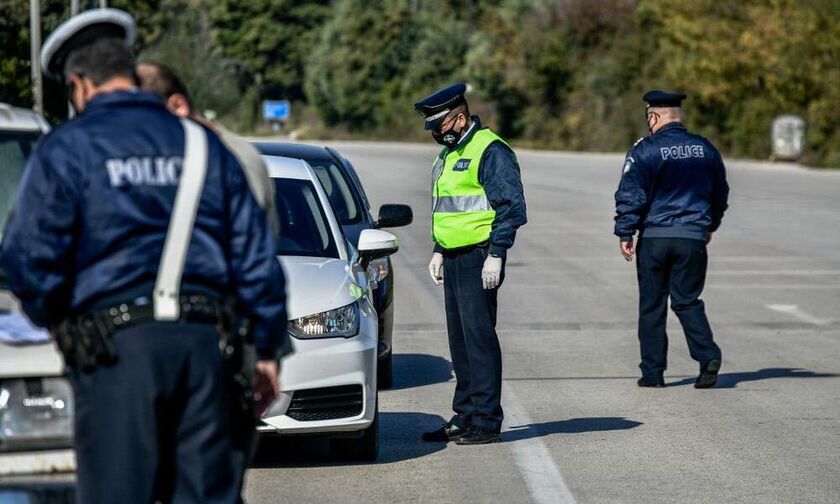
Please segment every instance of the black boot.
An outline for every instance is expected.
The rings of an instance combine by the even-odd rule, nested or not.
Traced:
[[[426,432],[422,434],[422,440],[428,442],[446,442],[456,440],[468,432],[468,429],[462,428],[450,421],[445,424],[441,427],[435,430]]]
[[[694,388],[701,389],[711,388],[716,384],[718,373],[721,367],[721,360],[717,359],[713,359],[706,364],[702,369],[695,383]]]
[[[496,443],[500,441],[500,432],[489,431],[474,427],[468,430],[466,433],[455,439],[455,443],[459,445],[472,445]]]
[[[653,382],[647,381],[643,378],[640,378],[637,382],[637,386],[645,388],[664,388],[665,386],[664,381],[657,381]]]

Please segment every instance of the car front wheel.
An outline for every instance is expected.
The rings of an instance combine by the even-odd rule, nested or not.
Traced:
[[[379,446],[379,424],[378,397],[373,421],[369,427],[365,430],[361,437],[349,439],[335,439],[331,440],[331,448],[334,455],[341,460],[348,461],[372,462],[376,460],[378,456]]]
[[[390,389],[393,385],[393,349],[383,358],[378,360],[377,376],[378,388],[379,390]]]

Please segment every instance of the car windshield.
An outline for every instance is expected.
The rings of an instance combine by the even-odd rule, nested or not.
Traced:
[[[25,163],[41,133],[36,131],[16,131],[0,130],[0,236],[5,228],[10,212],[14,205],[15,199]]]
[[[340,226],[359,223],[362,217],[360,207],[351,189],[349,181],[340,167],[330,161],[306,160],[312,167],[319,179],[329,200]]]
[[[280,225],[279,254],[289,256],[339,257],[337,247],[327,219],[318,197],[316,190],[311,181],[279,178],[274,180],[276,191],[276,204]]]

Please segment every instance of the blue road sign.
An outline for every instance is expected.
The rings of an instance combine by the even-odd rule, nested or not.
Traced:
[[[285,121],[289,119],[290,115],[290,102],[286,100],[263,100],[263,118],[267,121]]]

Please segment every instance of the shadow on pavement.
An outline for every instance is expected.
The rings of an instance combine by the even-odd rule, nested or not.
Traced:
[[[579,418],[517,426],[510,426],[508,430],[502,433],[502,442],[512,442],[558,434],[567,434],[621,430],[633,429],[643,423],[619,417],[590,417],[588,418]]]
[[[427,354],[395,353],[393,357],[394,381],[391,390],[400,390],[434,384],[449,382],[453,376],[451,362],[441,357]]]
[[[717,383],[715,388],[736,388],[738,384],[746,382],[780,378],[828,378],[840,376],[840,374],[828,373],[820,373],[797,368],[767,368],[751,372],[745,372],[723,373],[719,374]],[[695,382],[695,377],[691,377],[675,382],[666,384],[667,387],[691,385]]]
[[[288,437],[266,436],[261,439],[256,455],[250,467],[256,469],[290,467],[386,464],[419,458],[432,454],[445,448],[445,443],[421,443],[420,438],[422,432],[435,429],[446,421],[437,415],[409,412],[380,412],[380,433],[379,443],[380,449],[378,458],[374,463],[346,461],[339,460],[331,453],[329,439],[322,436],[306,436]]]

